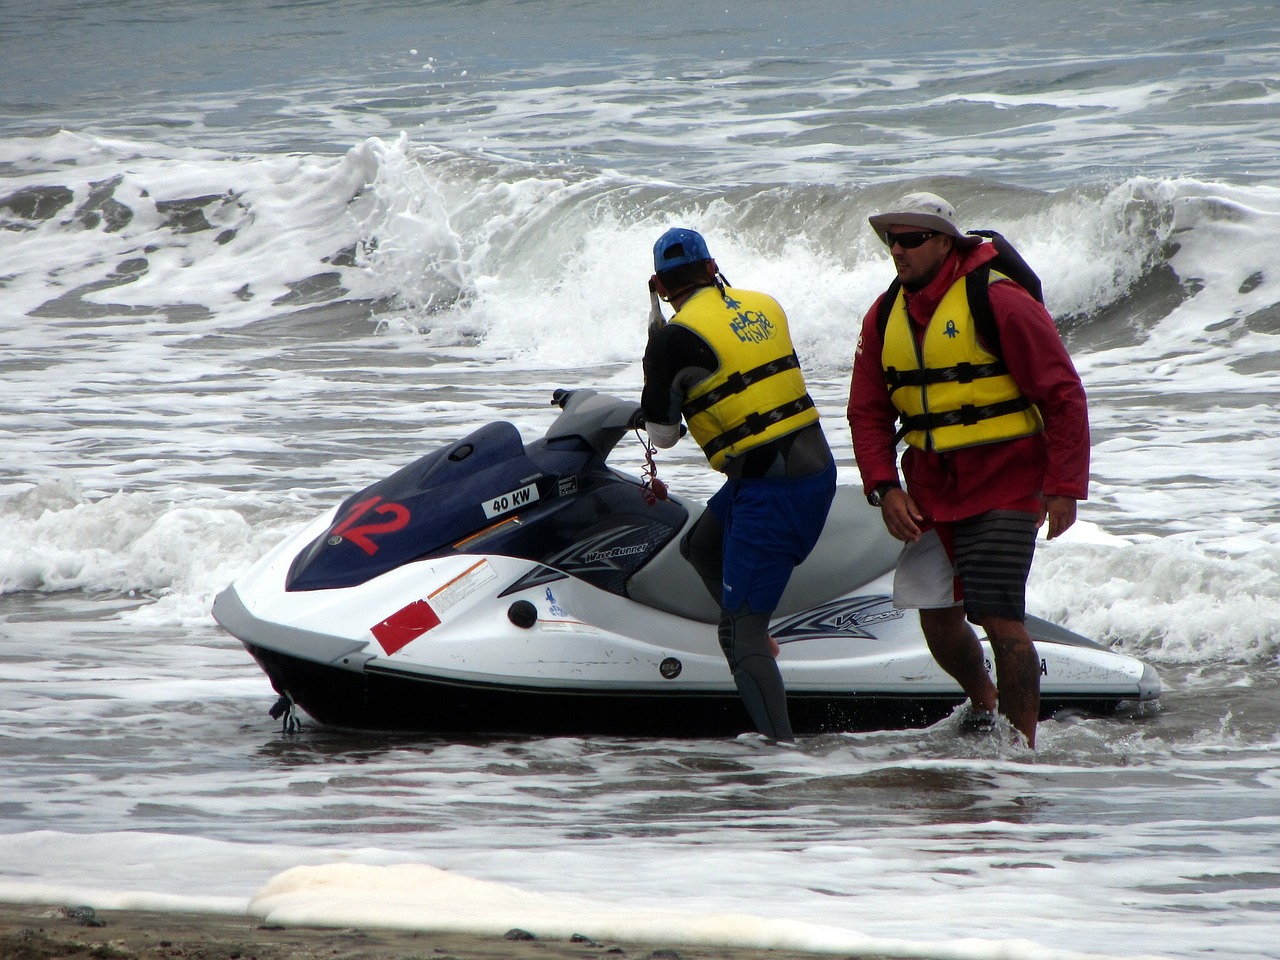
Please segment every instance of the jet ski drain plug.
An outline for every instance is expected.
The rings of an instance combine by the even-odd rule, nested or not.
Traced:
[[[537,608],[532,603],[526,600],[518,600],[511,605],[508,610],[508,618],[514,625],[523,629],[531,628],[538,620]]]

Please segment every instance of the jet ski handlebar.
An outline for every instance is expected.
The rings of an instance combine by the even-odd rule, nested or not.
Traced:
[[[616,444],[627,432],[646,428],[646,420],[640,404],[587,388],[569,389],[557,388],[552,395],[552,404],[560,407],[563,411],[552,424],[546,435],[547,439],[576,435],[587,441],[602,457],[606,457]],[[679,436],[686,436],[687,428],[682,422],[679,428]]]
[[[587,388],[571,389],[556,388],[552,395],[552,404],[560,407],[563,412],[559,414],[546,434],[548,440],[568,436],[577,436],[587,441],[602,457],[606,457],[616,444],[627,432],[644,426],[645,420],[639,404]]]
[[[565,410],[576,395],[596,396],[601,400],[627,406],[634,405],[633,401],[627,401],[604,394],[600,394],[588,389],[573,389],[557,388],[553,391],[551,403]],[[645,422],[643,412],[637,407],[628,426],[643,428]]]

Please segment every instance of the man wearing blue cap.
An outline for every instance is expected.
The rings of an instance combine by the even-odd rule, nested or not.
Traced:
[[[677,310],[667,323],[657,308],[645,353],[642,404],[650,439],[656,447],[672,447],[679,438],[682,418],[711,465],[727,479],[683,541],[681,549],[721,607],[719,639],[742,700],[758,732],[779,741],[793,740],[782,678],[775,659],[779,651],[767,628],[794,567],[810,553],[823,527],[835,490],[836,467],[798,363],[784,310],[771,296],[728,286],[700,233],[673,227],[656,242],[650,290]]]

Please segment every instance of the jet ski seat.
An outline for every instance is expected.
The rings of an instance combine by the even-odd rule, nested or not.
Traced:
[[[880,515],[855,487],[839,487],[825,526],[817,545],[806,560],[795,569],[776,612],[778,616],[795,614],[842,595],[894,569],[901,545],[888,534]],[[706,590],[696,572],[680,552],[680,541],[700,516],[704,505],[686,503],[691,515],[682,530],[628,581],[627,592],[634,601],[684,617],[708,623],[719,622],[719,607]]]

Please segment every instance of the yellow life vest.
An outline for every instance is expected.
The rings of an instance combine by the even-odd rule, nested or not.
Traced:
[[[898,435],[915,448],[940,452],[1032,435],[1044,430],[1040,410],[1023,396],[1001,358],[989,352],[980,342],[968,303],[965,279],[960,277],[943,296],[918,345],[906,308],[905,295],[899,291],[885,328],[882,362],[891,398],[903,423]]]
[[[723,297],[716,288],[704,288],[687,301],[671,321],[693,330],[715,353],[719,366],[688,392],[681,410],[690,431],[714,469],[722,469],[726,460],[818,421],[819,415],[808,394],[789,333],[786,316],[779,303],[765,294],[725,287]]]

